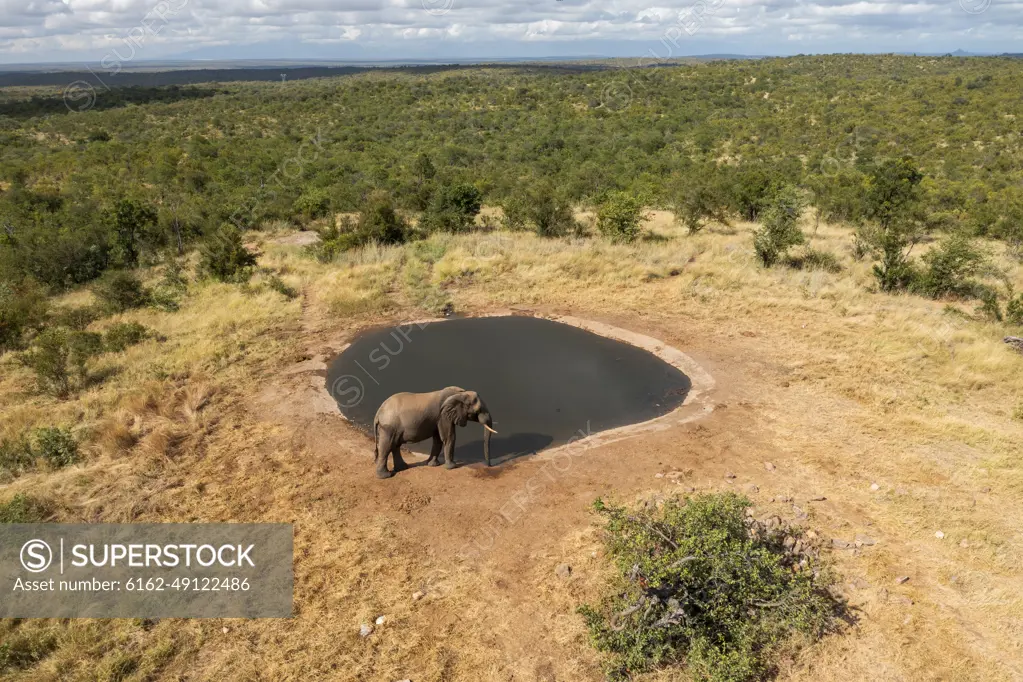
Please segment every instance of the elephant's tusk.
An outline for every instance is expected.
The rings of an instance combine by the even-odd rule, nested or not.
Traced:
[[[483,425],[485,429],[495,434],[498,434],[498,432],[490,427],[486,425]]]

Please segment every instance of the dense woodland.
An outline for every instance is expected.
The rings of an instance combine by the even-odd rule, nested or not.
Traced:
[[[980,235],[1006,240],[1018,253],[1023,237],[1022,63],[1012,58],[928,58],[893,56],[827,56],[715,62],[665,67],[572,72],[532,68],[461,68],[425,75],[391,71],[282,83],[250,83],[74,92],[71,101],[52,90],[10,89],[0,103],[0,274],[9,293],[29,280],[56,291],[88,282],[109,269],[132,268],[176,253],[230,224],[237,230],[257,229],[268,221],[288,221],[301,226],[332,213],[364,210],[367,204],[426,212],[420,227],[458,230],[468,224],[450,212],[474,213],[480,202],[504,206],[511,226],[533,225],[547,235],[571,206],[626,205],[671,207],[694,232],[707,220],[758,219],[783,188],[791,188],[788,210],[813,206],[819,219],[871,224],[877,233],[865,246],[881,251],[906,253],[922,234]],[[894,244],[884,245],[889,226],[877,211],[893,197],[867,196],[886,163],[891,183],[908,183],[913,194],[898,201]],[[342,249],[372,238],[399,242],[404,236],[391,230],[341,242]],[[898,273],[879,283],[888,290],[907,283]]]

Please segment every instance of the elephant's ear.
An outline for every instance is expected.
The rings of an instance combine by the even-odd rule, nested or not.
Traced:
[[[451,396],[446,399],[442,405],[441,412],[441,417],[443,421],[465,427],[468,419],[468,414],[467,393],[463,392]]]

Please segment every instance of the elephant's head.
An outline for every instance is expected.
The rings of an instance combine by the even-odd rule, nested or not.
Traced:
[[[440,417],[453,425],[464,427],[468,420],[477,421],[484,427],[484,457],[487,465],[490,466],[490,441],[492,433],[497,433],[492,427],[492,418],[486,405],[476,391],[462,391],[447,398],[442,405]]]

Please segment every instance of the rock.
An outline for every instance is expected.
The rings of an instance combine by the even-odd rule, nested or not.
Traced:
[[[671,480],[676,480],[685,476],[685,472],[679,471],[673,471],[666,474],[666,477]]]
[[[556,575],[562,579],[566,579],[570,577],[572,570],[568,564],[564,564],[564,563],[557,566],[555,570]]]
[[[876,540],[870,537],[858,535],[856,538],[856,546],[872,546],[876,544]]]
[[[228,634],[229,632],[229,628],[225,626],[225,627],[222,628],[222,633],[224,634]]]
[[[983,493],[989,493],[991,490],[991,488],[989,487],[985,487],[980,491]]]
[[[880,485],[876,483],[872,483],[870,487],[871,491],[876,491],[880,489]]]
[[[969,546],[969,542],[965,539],[963,539],[958,545],[962,548],[968,548]]]
[[[794,499],[789,496],[779,496],[774,498],[774,501],[782,503],[791,503]]]
[[[937,531],[934,536],[938,539],[942,539],[946,536],[945,535],[942,531]]]
[[[827,498],[824,496],[816,496],[818,497],[813,497],[808,499],[808,502],[813,502],[826,501]]]
[[[425,596],[423,592],[419,591],[417,591],[412,594],[412,600],[415,601],[419,601]]]
[[[907,597],[903,596],[898,596],[896,599],[901,603],[908,606],[912,606],[914,604],[913,600]]]
[[[759,487],[753,483],[749,483],[743,486],[743,491],[752,494],[759,493]]]
[[[655,473],[655,478],[664,478],[664,474],[662,473],[657,473],[656,475]]]
[[[382,615],[376,619],[375,624],[378,626],[383,626],[386,621],[386,617]]]
[[[725,478],[730,480],[736,478],[736,474],[732,472],[728,472],[725,474]]]
[[[796,516],[796,519],[801,521],[806,520],[809,518],[808,514],[796,505],[793,505],[792,509]]]
[[[367,623],[365,623],[360,626],[360,633],[359,631],[360,636],[364,638],[369,636],[373,631],[373,626]]]
[[[774,464],[770,462],[766,462],[764,463],[765,469],[770,472],[774,472],[776,468]]]
[[[852,548],[854,545],[850,543],[843,540],[836,538],[832,538],[832,546],[837,549],[845,549]]]
[[[895,583],[900,585],[905,583],[909,581],[911,577],[907,576],[900,576],[895,579]]]

